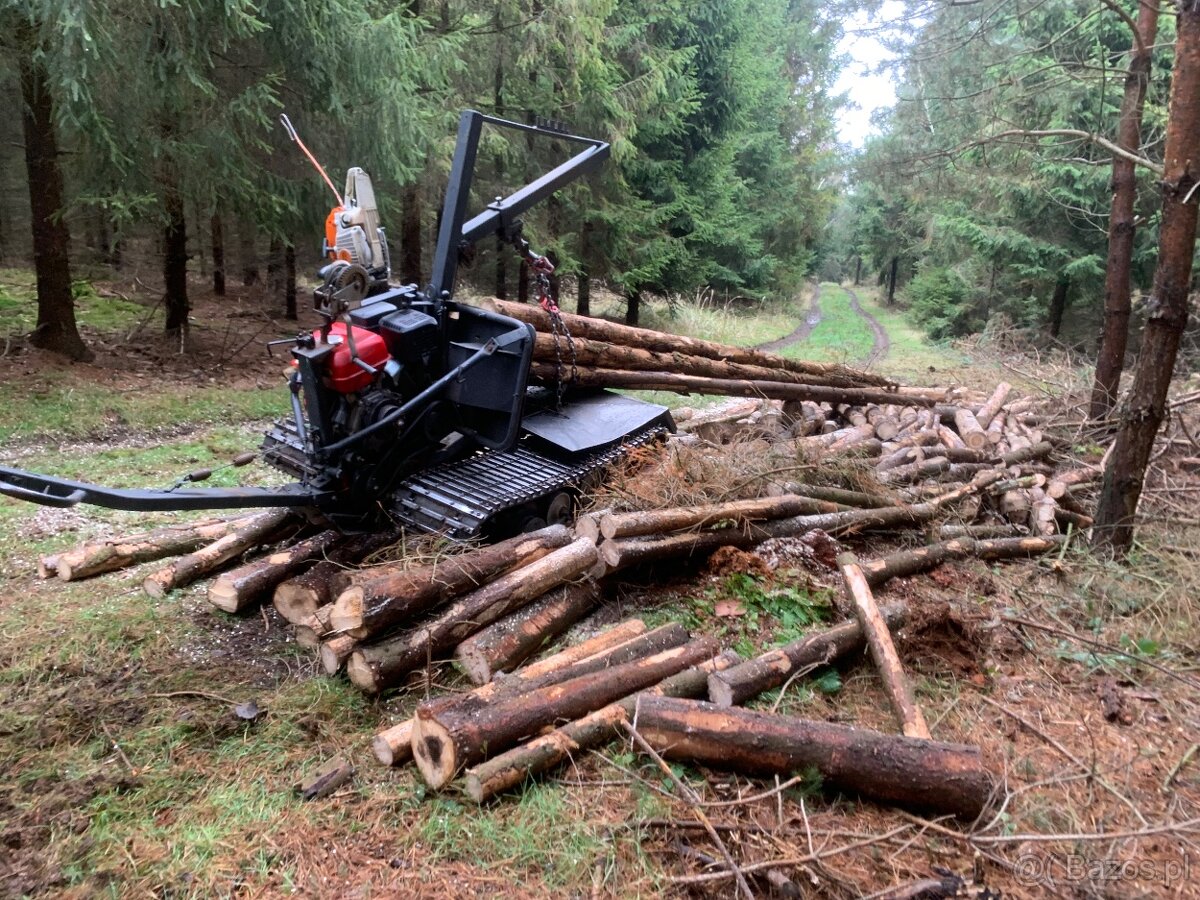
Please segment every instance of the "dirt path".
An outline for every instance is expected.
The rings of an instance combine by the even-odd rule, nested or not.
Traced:
[[[874,334],[873,346],[870,355],[857,364],[864,367],[873,363],[881,361],[886,358],[890,350],[890,339],[886,331],[876,318],[863,308],[855,291],[848,287],[843,287],[855,312],[867,321]]]
[[[776,352],[795,343],[806,340],[816,326],[820,323],[822,316],[820,305],[820,297],[821,289],[818,283],[814,288],[811,304],[805,319],[794,331],[780,339],[757,345],[754,349],[770,352]]]

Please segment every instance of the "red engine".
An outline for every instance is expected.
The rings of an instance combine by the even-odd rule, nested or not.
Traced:
[[[330,357],[326,378],[328,387],[340,393],[349,393],[361,390],[371,383],[374,376],[355,362],[347,338],[347,324],[339,321],[332,324],[327,341],[338,346]],[[349,326],[358,358],[376,370],[382,369],[391,358],[383,338],[375,332],[355,326]],[[314,338],[319,345],[323,334],[319,329],[313,332]]]

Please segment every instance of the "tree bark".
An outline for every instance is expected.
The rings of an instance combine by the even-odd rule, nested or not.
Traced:
[[[843,578],[846,594],[853,606],[857,620],[864,634],[873,659],[883,681],[886,692],[905,736],[929,740],[931,736],[926,722],[901,664],[888,626],[883,618],[857,559],[851,552],[839,555],[837,562]]]
[[[1070,285],[1070,278],[1061,272],[1057,279],[1048,312],[1048,325],[1050,336],[1057,339],[1060,334],[1063,320],[1065,313]]]
[[[253,517],[233,531],[213,543],[175,561],[163,569],[147,577],[143,582],[143,589],[152,597],[161,598],[173,589],[185,586],[219,568],[254,547],[268,542],[295,519],[292,511],[284,509],[266,511]]]
[[[643,696],[637,706],[637,728],[646,741],[667,758],[747,773],[787,775],[815,768],[825,786],[889,804],[953,814],[967,820],[975,819],[986,809],[996,785],[977,747],[882,734],[864,729],[732,708],[726,710],[704,702]]]
[[[1127,347],[1130,312],[1131,272],[1135,233],[1135,216],[1137,191],[1135,163],[1130,159],[1114,153],[1112,165],[1112,188],[1104,296],[1104,315],[1089,413],[1093,420],[1106,418],[1116,401]],[[1159,7],[1158,3],[1138,3],[1137,29],[1129,59],[1117,129],[1117,145],[1131,154],[1140,151],[1142,116],[1151,67],[1152,50],[1157,34]]]
[[[339,545],[308,571],[287,579],[276,587],[273,598],[273,604],[277,612],[287,621],[293,624],[302,624],[320,608],[331,604],[335,598],[334,581],[341,581],[338,577],[370,555],[397,541],[397,533],[389,531],[354,536]]]
[[[678,354],[661,353],[572,335],[574,360],[578,366],[589,368],[655,372],[659,371],[701,377],[771,381],[792,384],[808,384],[838,387],[852,387],[844,377],[792,372],[777,366],[759,366]],[[562,352],[561,340],[550,334],[540,333],[535,338],[534,361],[553,364]]]
[[[355,684],[366,691],[377,692],[394,683],[421,666],[430,658],[437,658],[480,629],[526,605],[547,591],[583,574],[597,562],[597,552],[594,544],[586,539],[580,539],[463,597],[447,606],[437,617],[381,643],[361,648],[352,655],[348,665],[348,673]]]
[[[428,700],[422,706],[423,713],[430,715],[450,714],[459,718],[469,717],[504,698],[526,693],[571,679],[649,657],[687,644],[691,638],[686,629],[680,622],[672,622],[565,665],[557,665],[550,670],[531,674],[521,671],[480,686],[466,694],[451,694]]]
[[[163,275],[166,313],[165,330],[169,335],[187,334],[189,324],[190,304],[187,285],[187,232],[183,198],[173,163],[169,160],[164,162],[165,172],[163,176],[163,205],[165,220],[163,235]]]
[[[368,640],[404,623],[457,595],[487,583],[498,575],[519,569],[570,543],[573,537],[567,526],[557,525],[442,559],[432,565],[367,579],[343,592],[336,600],[331,619],[332,630],[348,633],[361,640]]]
[[[295,322],[298,318],[297,297],[297,273],[295,244],[290,240],[285,243],[284,250],[284,310],[285,318]]]
[[[454,653],[456,663],[476,685],[488,683],[497,673],[510,671],[532,656],[541,648],[554,640],[594,609],[599,597],[599,591],[593,582],[563,586],[510,616],[496,622],[459,644]]]
[[[70,237],[65,217],[64,187],[54,115],[54,105],[45,68],[36,55],[35,37],[31,30],[17,38],[21,48],[18,60],[22,98],[22,119],[25,160],[31,212],[31,231],[37,293],[37,323],[29,339],[33,346],[61,354],[75,361],[88,361],[94,357],[80,336],[76,322],[69,256]]]
[[[890,265],[890,269],[888,281],[888,288],[886,300],[886,305],[890,307],[894,305],[897,282],[899,257],[897,255],[892,257]]]
[[[976,412],[976,421],[982,429],[988,429],[992,421],[1004,406],[1011,389],[1011,384],[1001,381],[989,398]]]
[[[226,290],[225,253],[223,223],[219,212],[214,212],[210,219],[213,291],[216,296],[224,296]]]
[[[566,720],[573,720],[715,656],[719,650],[715,639],[705,638],[654,655],[538,689],[504,697],[482,710],[472,710],[462,717],[452,712],[429,712],[425,706],[418,707],[413,737],[413,752],[422,775],[432,788],[441,789],[464,768],[505,750],[546,726]]]
[[[1177,34],[1164,156],[1163,196],[1158,261],[1137,367],[1127,406],[1122,411],[1116,440],[1106,468],[1092,534],[1094,545],[1122,558],[1132,545],[1137,506],[1154,441],[1166,412],[1166,400],[1179,346],[1188,318],[1188,300],[1196,238],[1200,167],[1197,149],[1200,145],[1200,0],[1183,0],[1178,5]]]
[[[58,577],[65,581],[74,581],[164,558],[190,553],[236,530],[249,522],[246,517],[230,519],[209,519],[177,526],[169,526],[145,533],[86,543],[57,555],[56,568]]]
[[[859,254],[856,258],[855,273],[853,282],[854,286],[859,286],[861,283],[862,261],[862,256]]]
[[[583,717],[496,756],[468,770],[464,779],[464,792],[475,802],[481,804],[495,795],[518,786],[530,777],[548,771],[577,756],[580,752],[597,747],[620,735],[620,726],[631,722],[638,697],[648,695],[689,698],[703,695],[708,674],[736,665],[740,658],[734,651],[728,650],[718,656],[698,666],[687,669],[638,694],[601,708]]]
[[[422,285],[422,208],[419,181],[404,186],[402,193],[402,215],[400,233],[401,256],[400,263],[400,274],[402,282]]]
[[[798,672],[830,664],[842,657],[861,651],[865,646],[864,632],[857,621],[849,621],[813,634],[721,672],[712,674],[708,680],[708,696],[711,701],[722,707],[739,705],[763,692],[782,685]],[[880,610],[889,627],[897,628],[904,624],[908,611],[903,605],[887,605]]]
[[[603,387],[640,390],[660,390],[683,394],[688,393],[722,396],[762,397],[785,400],[809,400],[834,403],[886,403],[895,400],[894,394],[879,390],[769,381],[699,377],[665,372],[634,371],[599,369],[579,369],[567,379],[567,383],[584,387]],[[554,363],[533,361],[530,373],[547,381],[556,382],[561,377],[558,368]],[[933,405],[933,401],[913,397],[913,402],[920,405]]]
[[[562,317],[570,332],[574,336],[658,352],[679,354],[782,369],[798,373],[846,376],[848,383],[881,386],[891,385],[886,378],[835,364],[814,363],[782,357],[762,351],[739,347],[642,328],[634,328],[600,319],[563,313]],[[541,333],[553,333],[553,324],[548,313],[535,306],[523,306],[498,300],[484,300],[479,303],[484,308],[532,324]]]
[[[661,535],[693,528],[700,528],[727,521],[739,524],[750,521],[774,520],[805,514],[836,512],[842,508],[837,504],[798,496],[781,496],[700,506],[621,513],[617,514],[609,513],[600,518],[599,526],[601,535],[607,540],[648,535]]]
[[[330,550],[342,539],[340,532],[327,530],[270,555],[218,576],[209,587],[208,600],[212,605],[229,613],[239,613],[262,600],[280,583],[298,570]]]
[[[942,526],[941,533],[947,540],[909,550],[898,551],[880,558],[859,563],[870,586],[876,587],[895,577],[902,577],[930,569],[949,561],[970,557],[990,560],[1039,555],[1061,547],[1065,541],[1063,536],[1011,537],[1013,526]]]
[[[477,690],[487,692],[488,696],[494,696],[498,687],[509,693],[522,690],[524,686],[550,673],[565,671],[582,661],[605,656],[608,652],[626,644],[646,632],[645,624],[639,619],[631,619],[614,626],[579,644],[571,646],[555,654],[503,678],[501,682],[490,682]],[[380,732],[373,741],[373,750],[378,760],[385,765],[401,765],[412,759],[412,719]]]
[[[640,307],[642,295],[640,290],[627,290],[624,295],[626,300],[626,304],[625,324],[628,326],[637,326],[640,318]]]

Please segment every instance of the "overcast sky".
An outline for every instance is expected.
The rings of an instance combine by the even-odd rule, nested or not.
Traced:
[[[836,91],[848,94],[849,104],[838,116],[838,136],[841,143],[860,148],[866,137],[875,132],[870,123],[871,114],[878,109],[891,107],[895,101],[895,92],[891,73],[875,73],[878,65],[895,57],[873,35],[894,16],[898,16],[903,11],[903,4],[897,0],[889,0],[883,4],[880,16],[871,19],[861,12],[846,22],[844,27],[845,35],[839,44],[839,50],[851,60],[836,83]]]

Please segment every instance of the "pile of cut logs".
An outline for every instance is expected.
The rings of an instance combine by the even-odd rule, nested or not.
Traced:
[[[326,673],[345,671],[353,683],[373,694],[402,684],[435,661],[451,658],[477,689],[428,701],[374,740],[377,758],[394,766],[414,759],[427,783],[440,789],[462,775],[467,793],[480,802],[614,736],[627,734],[663,755],[752,772],[790,772],[813,765],[828,783],[888,802],[974,816],[987,804],[994,785],[975,748],[932,741],[905,681],[889,633],[906,618],[903,606],[876,608],[871,588],[965,556],[991,560],[1046,553],[1063,547],[1071,530],[1091,526],[1080,497],[1099,470],[1057,468],[1033,406],[1001,383],[992,394],[900,388],[875,375],[568,316],[570,378],[581,384],[750,396],[703,412],[680,411],[681,433],[668,441],[674,452],[721,455],[732,441],[761,441],[773,453],[811,463],[846,458],[856,467],[858,490],[832,484],[817,464],[806,482],[747,477],[740,498],[676,508],[615,508],[587,513],[572,528],[556,525],[487,546],[459,548],[425,560],[363,564],[398,543],[394,533],[350,537],[312,527],[285,510],[164,528],[141,535],[94,542],[41,561],[42,574],[72,580],[172,556],[177,558],[144,580],[145,591],[156,597],[215,573],[207,594],[214,608],[239,614],[270,600],[302,644],[316,648]],[[540,661],[528,662],[598,608],[604,582],[625,570],[706,556],[721,547],[752,548],[769,540],[879,532],[897,533],[908,547],[871,560],[838,559],[855,618],[747,662],[676,624],[650,630],[634,619]],[[905,733],[892,735],[734,708],[802,671],[860,651],[869,645]],[[494,301],[492,307],[538,327],[535,374],[559,378],[565,339],[542,310]]]

